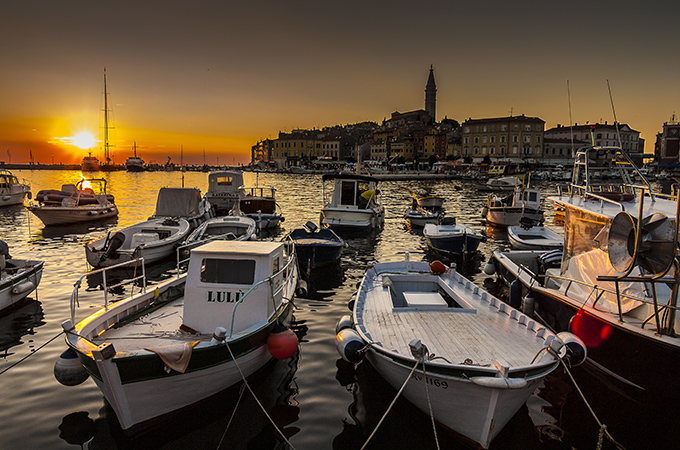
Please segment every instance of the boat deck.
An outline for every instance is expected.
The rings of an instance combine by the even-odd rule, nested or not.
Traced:
[[[445,358],[453,364],[469,364],[481,366],[492,366],[496,360],[507,362],[509,368],[529,366],[540,349],[546,346],[546,330],[534,321],[484,292],[457,282],[448,285],[453,291],[452,298],[457,302],[465,301],[469,307],[457,308],[446,306],[413,306],[395,307],[391,288],[382,288],[381,274],[375,279],[376,285],[366,302],[358,326],[373,342],[389,351],[394,351],[404,356],[411,357],[408,343],[417,338],[434,354]],[[428,295],[442,296],[435,292]]]
[[[125,326],[111,327],[91,340],[94,344],[112,343],[117,352],[121,352],[133,354],[146,348],[152,348],[177,345],[198,340],[209,341],[213,335],[199,335],[180,330],[183,318],[183,298],[179,298],[160,308],[126,322]]]

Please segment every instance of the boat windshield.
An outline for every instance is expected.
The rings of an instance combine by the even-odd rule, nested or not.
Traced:
[[[608,225],[606,219],[601,216],[589,213],[585,211],[571,208],[567,208],[565,224],[566,223],[571,225],[565,231],[565,236],[562,269],[562,275],[568,270],[569,261],[575,256],[596,249],[607,251]]]

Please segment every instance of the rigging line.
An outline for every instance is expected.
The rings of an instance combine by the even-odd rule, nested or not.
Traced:
[[[614,122],[617,135],[618,145],[623,151],[622,147],[621,138],[619,130],[618,122],[615,111],[614,106],[613,99],[610,87],[609,81],[607,78],[607,84],[610,100],[611,105],[614,118]]]
[[[570,96],[570,89],[569,80],[567,80],[568,105],[569,110],[570,132],[570,139],[571,143],[572,155],[573,157],[575,155],[574,150],[574,142],[573,127],[572,112]]]
[[[22,362],[31,356],[37,353],[37,352],[56,339],[64,332],[62,331],[55,336],[30,353],[25,356],[0,372],[0,376],[1,375],[8,371]]]
[[[361,450],[364,450],[379,428],[399,397],[406,386],[406,385],[411,378],[418,365],[424,358],[420,357],[412,369],[401,387],[392,401],[388,408],[371,434],[361,448]]]
[[[243,380],[245,385],[253,396],[253,397],[273,426],[287,444],[294,450],[295,448],[290,442],[271,417],[257,397],[246,379],[246,378],[237,362],[235,357],[229,345],[226,342],[225,344],[231,356],[235,366],[238,370]]]

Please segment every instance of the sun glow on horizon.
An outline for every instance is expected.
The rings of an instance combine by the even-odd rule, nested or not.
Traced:
[[[75,146],[81,149],[90,149],[96,146],[97,142],[95,138],[91,134],[87,132],[82,132],[74,136],[60,137],[54,137],[53,140],[65,145],[70,145]]]

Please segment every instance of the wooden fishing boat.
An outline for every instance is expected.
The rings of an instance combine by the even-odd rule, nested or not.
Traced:
[[[28,210],[38,217],[46,226],[57,225],[63,225],[100,220],[118,216],[118,210],[113,200],[113,196],[106,195],[106,179],[82,179],[75,185],[69,184],[63,185],[61,191],[40,191],[36,197],[39,204],[28,206]]]
[[[442,425],[483,448],[487,448],[493,439],[559,363],[557,352],[566,352],[565,343],[574,338],[568,334],[557,336],[527,316],[497,299],[456,272],[453,266],[448,268],[440,262],[413,262],[407,261],[380,263],[368,269],[358,289],[351,320],[341,319],[337,327],[336,346],[342,357],[355,363],[364,356],[395,389],[403,388],[403,396]]]
[[[153,219],[124,228],[113,234],[109,233],[106,237],[91,240],[85,244],[86,259],[89,265],[96,268],[111,266],[143,257],[146,264],[151,264],[162,260],[176,254],[176,250],[188,235],[191,230],[187,219],[167,217]]]
[[[511,245],[514,249],[533,250],[545,250],[562,248],[564,243],[564,236],[544,226],[539,226],[525,227],[521,226],[512,226],[508,227],[508,239]]]
[[[69,385],[79,384],[91,376],[114,411],[123,430],[130,433],[162,420],[169,415],[234,385],[264,366],[273,356],[284,359],[297,352],[297,339],[292,331],[282,327],[290,322],[293,306],[292,301],[298,277],[294,252],[282,243],[214,241],[192,250],[187,272],[160,283],[151,290],[142,283],[142,292],[112,301],[108,290],[99,291],[105,307],[76,322],[76,307],[79,297],[95,294],[79,291],[81,280],[77,282],[71,298],[71,317],[62,324],[68,349],[55,364],[55,375],[60,382]],[[141,282],[137,277],[129,283]],[[80,364],[72,364],[76,357]]]

